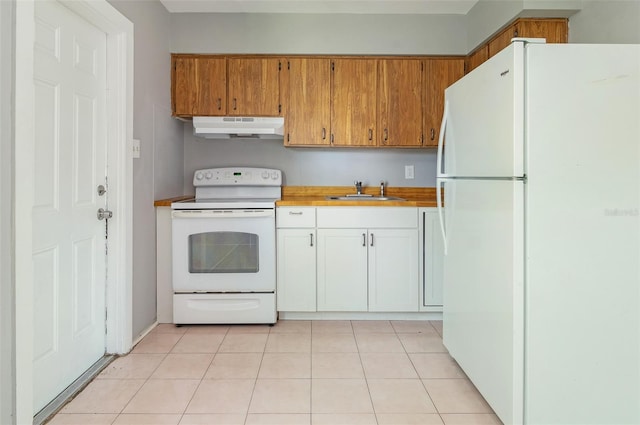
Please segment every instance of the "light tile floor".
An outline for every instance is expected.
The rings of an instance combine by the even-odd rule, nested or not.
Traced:
[[[442,345],[441,322],[393,321],[279,321],[275,326],[219,325],[182,326],[158,325],[128,355],[118,358],[50,421],[50,425],[78,424],[151,425],[241,424],[308,425],[501,424],[499,420]]]

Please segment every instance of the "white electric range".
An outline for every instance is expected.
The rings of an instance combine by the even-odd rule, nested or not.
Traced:
[[[282,175],[281,170],[244,167],[228,167],[198,170],[194,174],[195,198],[183,201],[172,203],[173,307],[173,319],[175,324],[202,323],[276,323],[276,265],[275,202],[281,198]]]

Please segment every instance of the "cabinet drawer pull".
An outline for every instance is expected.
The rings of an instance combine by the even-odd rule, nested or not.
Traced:
[[[367,140],[372,141],[373,134],[373,130],[371,129],[369,129],[369,139]]]
[[[431,128],[430,133],[430,139],[433,141],[435,138],[435,129],[433,128]]]
[[[323,127],[322,130],[322,140],[325,140],[326,138],[326,128]]]
[[[237,110],[237,99],[235,98],[233,98],[233,110]]]
[[[364,233],[362,233],[363,241],[362,246],[365,247],[366,247],[366,234]]]
[[[221,98],[218,98],[217,101],[217,106],[218,110],[221,110]]]
[[[385,142],[388,141],[388,130],[386,127],[384,130],[384,140]]]
[[[313,233],[310,233],[310,246],[312,247],[314,246],[313,241]]]
[[[370,246],[373,247],[374,245],[374,235],[375,234],[371,233],[371,237]]]
[[[289,211],[289,215],[301,215],[304,213],[301,211]]]

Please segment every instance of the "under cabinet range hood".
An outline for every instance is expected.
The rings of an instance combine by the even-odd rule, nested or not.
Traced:
[[[284,131],[284,117],[193,117],[194,135],[200,137],[211,139],[226,139],[234,137],[240,138],[283,139]]]

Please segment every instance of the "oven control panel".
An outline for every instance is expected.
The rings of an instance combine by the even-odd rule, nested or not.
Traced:
[[[225,168],[214,168],[197,170],[194,174],[193,183],[195,187],[210,186],[282,186],[282,171],[275,169],[258,168],[248,167],[227,167]]]

